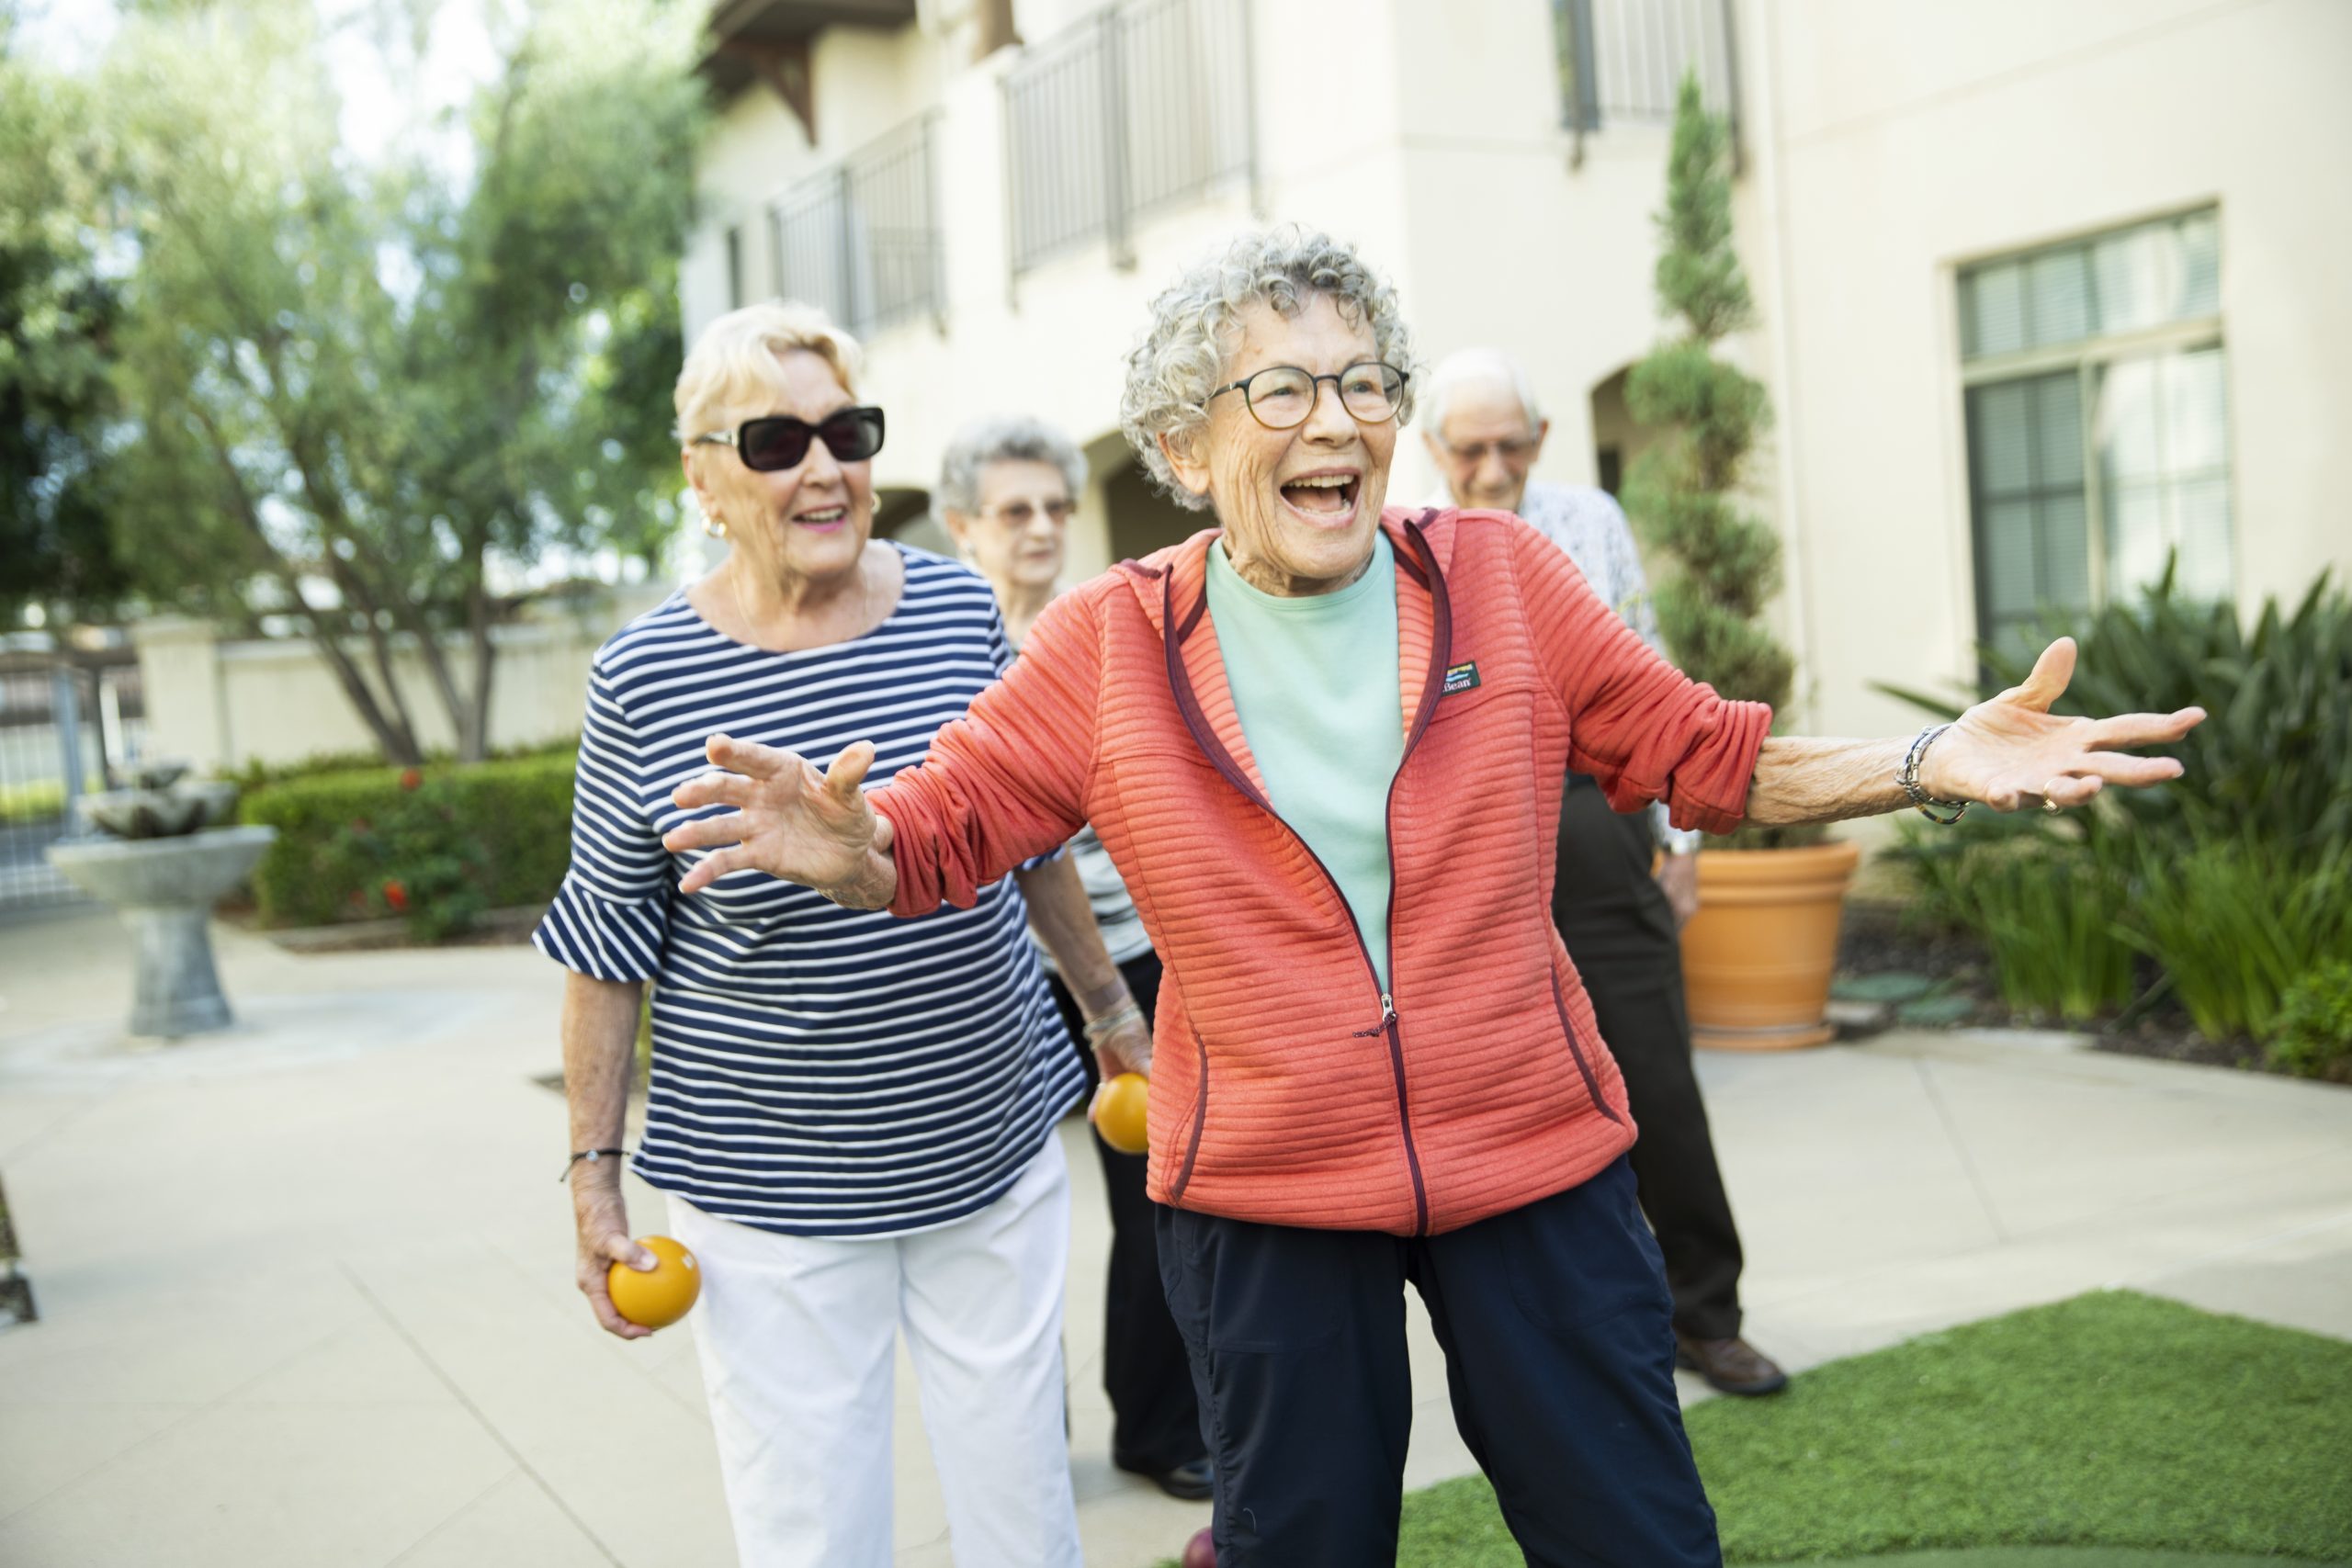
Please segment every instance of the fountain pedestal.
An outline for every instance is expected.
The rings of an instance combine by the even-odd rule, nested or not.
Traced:
[[[209,933],[210,907],[251,869],[276,837],[277,829],[264,825],[211,829],[175,837],[132,840],[99,839],[59,842],[46,852],[51,864],[87,892],[115,906],[134,935],[136,957],[134,1003],[129,1029],[135,1035],[175,1038],[227,1027],[233,1019],[218,976]]]

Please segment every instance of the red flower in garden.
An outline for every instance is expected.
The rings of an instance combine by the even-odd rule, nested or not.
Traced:
[[[383,883],[381,891],[386,903],[395,914],[405,914],[408,907],[408,897],[402,883],[396,879],[389,879]]]
[[[399,778],[400,787],[405,791],[413,791],[421,787],[423,781],[422,771],[414,766],[403,770]]]

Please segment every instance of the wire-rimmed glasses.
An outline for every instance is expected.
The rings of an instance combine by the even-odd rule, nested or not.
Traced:
[[[1265,427],[1278,430],[1294,428],[1307,421],[1318,399],[1321,382],[1333,382],[1343,409],[1360,423],[1379,423],[1396,418],[1408,374],[1386,363],[1368,361],[1349,366],[1335,375],[1316,376],[1302,367],[1287,366],[1268,367],[1243,379],[1215,389],[1204,402],[1229,391],[1240,390],[1250,413]]]

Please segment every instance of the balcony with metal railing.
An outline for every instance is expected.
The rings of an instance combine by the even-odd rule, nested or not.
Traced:
[[[1679,85],[1686,72],[1696,72],[1705,107],[1730,120],[1735,148],[1741,134],[1733,0],[1552,0],[1565,124],[1581,136],[1618,122],[1665,125],[1674,118]]]
[[[940,117],[933,111],[905,122],[833,165],[795,183],[766,209],[775,293],[820,305],[836,321],[862,338],[905,321],[927,319],[944,325],[945,305],[944,251],[939,211],[934,140]]]
[[[1220,184],[1255,182],[1257,151],[1248,0],[1121,0],[1026,51],[1003,79],[1010,265],[1016,278],[1054,256],[1100,239],[1117,265],[1132,265],[1135,224],[1157,209],[1204,196]]]

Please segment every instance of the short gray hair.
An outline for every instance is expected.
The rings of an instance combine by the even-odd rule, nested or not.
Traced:
[[[991,464],[1006,461],[1036,461],[1058,468],[1074,499],[1083,488],[1088,473],[1087,459],[1075,443],[1057,428],[1040,419],[1025,415],[989,416],[967,423],[953,437],[943,457],[941,472],[932,498],[934,510],[978,513],[981,475]]]
[[[1466,386],[1498,385],[1509,389],[1521,403],[1531,433],[1542,425],[1544,418],[1531,386],[1519,364],[1498,349],[1478,347],[1460,350],[1440,360],[1429,377],[1430,427],[1442,439],[1448,408],[1454,394]]]
[[[1352,246],[1318,231],[1289,224],[1245,231],[1193,265],[1151,302],[1151,324],[1129,357],[1121,405],[1121,428],[1152,479],[1182,506],[1204,511],[1210,502],[1182,489],[1159,446],[1159,435],[1182,437],[1207,424],[1206,400],[1223,378],[1227,350],[1240,313],[1253,304],[1268,305],[1285,317],[1297,315],[1317,294],[1331,298],[1350,322],[1369,322],[1379,357],[1408,374],[1414,369],[1411,346],[1394,288],[1364,262]],[[1400,426],[1410,418],[1414,394],[1408,378],[1396,416]]]

